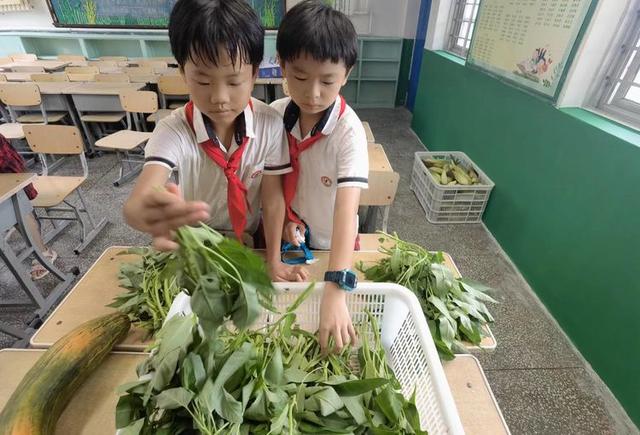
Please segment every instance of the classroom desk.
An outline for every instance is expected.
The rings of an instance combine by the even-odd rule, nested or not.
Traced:
[[[145,85],[144,83],[122,83],[100,82],[75,82],[65,89],[65,93],[71,97],[78,119],[86,112],[122,112],[123,110],[119,98],[119,94],[124,91],[131,90],[141,90]],[[90,156],[95,153],[95,139],[89,128],[85,122],[80,121],[83,130],[88,141],[89,153]]]
[[[119,287],[118,274],[121,264],[137,261],[140,257],[136,255],[116,255],[128,248],[124,247],[112,247],[106,249],[32,337],[30,343],[33,348],[47,348],[64,335],[80,324],[93,318],[112,312],[115,309],[105,306],[112,302],[115,297],[126,290]],[[151,342],[145,339],[145,332],[137,328],[132,328],[127,337],[119,344],[115,346],[115,350],[132,351],[143,351]],[[314,256],[320,261],[309,266],[310,280],[322,281],[329,259],[329,252],[315,252]],[[354,265],[361,261],[367,264],[371,264],[385,255],[374,251],[361,251],[354,254]],[[452,270],[457,271],[450,256],[446,255],[446,263]],[[364,276],[358,272],[359,279],[364,280]]]
[[[36,74],[38,73],[30,72],[3,72],[2,75],[4,75],[7,81],[10,82],[28,82],[32,81],[31,76],[32,74]]]
[[[362,124],[366,134],[368,144],[369,143],[375,143],[375,138],[372,131],[369,123],[367,122],[362,122]]]
[[[115,434],[115,409],[118,399],[116,392],[118,386],[137,379],[136,367],[148,357],[146,353],[112,352],[77,391],[58,421],[55,434],[110,435]],[[508,428],[480,365],[475,357],[468,355],[458,355],[455,360],[443,363],[443,368],[466,435],[509,435]],[[0,365],[3,369],[4,376],[0,377],[0,410],[4,407],[9,398],[28,371],[43,354],[45,350],[23,350],[5,349],[0,351]]]
[[[29,66],[40,67],[44,68],[45,71],[48,72],[58,71],[63,69],[71,63],[67,62],[55,60],[37,60],[35,61],[23,61],[13,62],[6,64],[0,65],[0,70],[4,70],[6,71],[11,70],[15,67]]]
[[[37,174],[25,173],[16,174],[10,173],[0,174],[0,258],[8,268],[27,295],[29,299],[0,299],[0,307],[12,307],[30,305],[34,304],[38,307],[35,313],[35,318],[44,318],[49,309],[56,304],[70,286],[74,278],[72,274],[64,273],[51,263],[43,254],[34,242],[25,220],[27,215],[31,213],[33,208],[23,189],[36,179]],[[24,265],[23,261],[32,255],[61,282],[45,298],[31,278],[29,268]],[[16,254],[4,239],[7,230],[17,225],[26,245],[20,253]],[[0,331],[24,341],[29,334],[14,327],[0,323]],[[21,341],[18,345],[26,344]]]
[[[376,214],[381,207],[382,211],[382,230],[387,231],[390,209],[395,197],[400,178],[398,173],[394,172],[383,148],[381,144],[368,143],[369,173],[369,184],[368,189],[362,190],[360,200],[360,205],[368,207],[365,219],[362,223],[366,233],[373,233],[376,229]]]

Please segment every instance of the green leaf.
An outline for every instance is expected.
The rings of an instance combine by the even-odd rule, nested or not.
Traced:
[[[387,386],[381,390],[380,394],[375,397],[375,402],[386,417],[389,421],[393,422],[397,422],[400,420],[402,411],[400,404],[396,397],[394,392],[390,386]]]
[[[189,405],[195,394],[181,387],[165,390],[156,396],[156,403],[159,408],[170,410],[168,409],[188,408]]]
[[[142,418],[135,421],[129,425],[123,428],[119,429],[118,435],[139,435],[144,425],[145,420],[146,419]]]
[[[381,378],[371,378],[369,379],[353,380],[339,383],[325,382],[325,384],[332,385],[333,388],[339,396],[357,396],[374,390],[387,384],[390,380]]]
[[[234,423],[242,423],[242,404],[233,398],[224,388],[225,383],[239,370],[243,369],[245,365],[255,356],[255,351],[252,343],[246,342],[229,357],[221,369],[216,378],[211,391],[211,396],[207,398],[208,402],[213,405],[213,409],[222,417]]]
[[[256,287],[250,283],[243,282],[237,299],[233,307],[231,317],[233,322],[238,328],[243,329],[247,328],[253,324],[260,314],[262,310],[258,298]]]
[[[311,410],[319,410],[322,416],[326,416],[333,413],[339,409],[343,408],[344,404],[342,400],[332,387],[325,387],[319,392],[308,398],[305,402],[305,408]]]
[[[343,396],[341,398],[346,408],[350,414],[359,425],[365,424],[367,420],[365,407],[360,396]]]
[[[193,311],[198,317],[199,324],[203,329],[207,337],[210,337],[220,325],[224,322],[224,318],[229,310],[225,294],[220,290],[204,290],[200,289],[194,292],[191,298],[191,306]],[[213,280],[212,274],[206,280]]]
[[[284,375],[284,367],[282,357],[282,352],[279,346],[277,344],[275,350],[273,353],[270,361],[267,367],[265,374],[265,378],[269,383],[274,385],[278,385],[282,384],[283,379]]]
[[[206,379],[206,372],[201,357],[197,354],[192,352],[186,355],[183,361],[180,374],[181,376],[181,385],[186,388],[192,391],[200,391]]]
[[[142,403],[140,399],[136,397],[130,395],[126,395],[120,397],[116,406],[116,428],[123,428],[131,424],[136,415],[136,409],[142,407]]]
[[[273,417],[272,422],[270,427],[271,433],[276,434],[282,433],[283,430],[287,421],[290,404],[287,404],[274,419]]]
[[[193,334],[195,327],[195,316],[190,315],[188,316],[175,316],[168,320],[166,324],[158,334],[158,339],[159,343],[157,353],[152,359],[155,372],[153,379],[153,389],[159,391],[169,384],[176,371],[178,362],[183,358],[193,340]]]
[[[265,392],[262,390],[258,390],[256,397],[253,403],[246,409],[245,414],[245,418],[252,420],[265,422],[270,421],[270,418],[265,397]]]

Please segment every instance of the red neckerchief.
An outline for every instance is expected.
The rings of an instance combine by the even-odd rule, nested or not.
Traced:
[[[296,193],[300,170],[299,158],[302,152],[308,149],[324,136],[321,130],[323,129],[319,129],[313,135],[303,141],[299,141],[292,135],[290,131],[286,131],[289,145],[290,160],[292,168],[292,172],[285,174],[283,182],[283,190],[287,214],[288,219],[293,222],[302,223],[300,219],[292,209],[291,205]],[[340,109],[338,119],[342,117],[346,107],[346,103],[344,98],[340,95]]]
[[[247,214],[248,206],[246,197],[247,193],[247,189],[236,173],[240,167],[243,153],[250,139],[246,134],[240,139],[236,134],[236,140],[238,147],[228,159],[226,157],[217,138],[209,136],[207,140],[199,144],[210,159],[218,165],[223,170],[228,183],[227,188],[227,202],[229,215],[234,232],[238,240],[242,243],[242,236],[247,223]],[[194,108],[193,102],[189,101],[185,106],[185,114],[191,129],[195,132],[193,120]],[[249,106],[253,108],[250,101]]]

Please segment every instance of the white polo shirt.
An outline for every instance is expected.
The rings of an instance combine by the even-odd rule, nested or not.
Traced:
[[[299,156],[300,170],[295,197],[292,203],[292,208],[309,227],[311,236],[310,246],[315,249],[329,250],[331,246],[335,200],[338,187],[353,187],[368,188],[368,152],[366,134],[361,121],[353,110],[347,105],[343,114],[339,117],[341,104],[339,96],[316,126],[305,138],[301,138],[298,116],[299,108],[288,97],[276,101],[271,104],[284,118],[285,130],[289,130],[298,141],[310,137],[312,132],[320,130],[324,136]],[[356,215],[356,232],[358,223]]]
[[[223,171],[215,162],[210,159],[199,144],[209,139],[202,112],[194,104],[193,117],[195,134],[187,120],[184,107],[177,109],[170,115],[159,122],[145,148],[145,165],[160,165],[170,169],[178,168],[179,186],[186,201],[205,201],[211,208],[211,219],[206,223],[218,231],[233,232],[227,204],[227,180]],[[256,231],[259,222],[260,210],[260,187],[263,174],[272,175],[280,175],[291,171],[288,149],[281,116],[275,110],[259,100],[252,99],[252,104],[246,107],[243,114],[245,133],[250,139],[243,154],[240,167],[237,174],[247,189],[248,216],[245,232],[252,234]],[[228,157],[238,148],[234,134],[231,146],[219,144]]]

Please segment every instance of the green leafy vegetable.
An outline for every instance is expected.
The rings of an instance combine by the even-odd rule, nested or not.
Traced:
[[[169,253],[159,252],[149,248],[134,248],[122,253],[142,255],[140,262],[122,264],[119,275],[120,285],[128,290],[119,296],[109,305],[129,315],[132,322],[152,335],[160,329],[177,294],[184,291],[192,297],[191,304],[205,333],[213,331],[229,316],[238,328],[246,328],[255,320],[263,307],[275,311],[271,301],[274,290],[263,259],[252,251],[234,240],[226,238],[206,225],[198,227],[183,227],[177,231],[178,251]]]
[[[387,255],[375,265],[367,268],[361,263],[357,266],[365,275],[368,280],[379,282],[394,282],[404,286],[413,291],[417,296],[427,320],[435,343],[441,356],[446,359],[453,359],[455,351],[464,351],[463,340],[479,346],[484,333],[484,325],[494,321],[484,302],[497,303],[486,292],[492,289],[480,284],[456,278],[450,269],[444,265],[443,253],[432,253],[418,245],[401,240],[397,236],[382,233],[381,243],[388,239],[395,243],[392,248],[381,247],[379,251]]]
[[[195,430],[204,434],[349,434],[388,433],[397,434],[427,434],[421,429],[414,397],[409,400],[402,395],[400,385],[387,363],[380,339],[379,327],[375,316],[369,312],[366,321],[358,326],[363,345],[358,349],[347,348],[339,355],[323,356],[315,335],[297,326],[295,310],[310,293],[309,288],[276,320],[257,330],[238,329],[220,325],[216,334],[205,334],[197,326],[197,314],[171,317],[157,335],[158,341],[148,361],[138,368],[140,380],[121,387],[122,396],[116,410],[116,427],[144,435],[160,433],[189,433]]]

